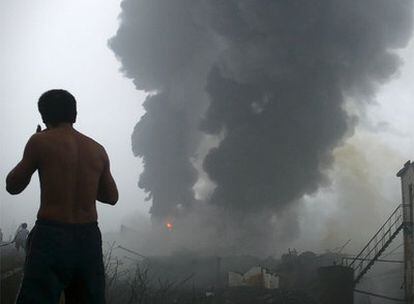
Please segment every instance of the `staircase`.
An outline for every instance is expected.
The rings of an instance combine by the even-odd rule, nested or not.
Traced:
[[[352,260],[348,266],[354,269],[354,286],[358,283],[364,275],[372,266],[390,244],[404,227],[403,214],[403,209],[407,206],[400,204],[394,211],[386,221],[356,257]]]

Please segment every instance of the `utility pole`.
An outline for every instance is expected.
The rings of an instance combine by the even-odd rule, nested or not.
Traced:
[[[403,223],[404,227],[403,231],[404,241],[404,275],[405,299],[407,304],[414,304],[414,276],[413,278],[414,270],[414,241],[413,220],[414,216],[413,212],[414,208],[414,163],[408,161],[404,166],[396,175],[401,178],[402,192],[402,197]]]

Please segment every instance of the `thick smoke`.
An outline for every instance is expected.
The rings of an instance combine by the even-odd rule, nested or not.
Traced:
[[[144,104],[146,113],[136,125],[132,138],[133,152],[144,159],[144,169],[138,185],[148,193],[153,202],[152,217],[163,218],[187,212],[197,203],[194,185],[201,180],[195,164],[200,163],[214,186],[209,196],[202,199],[220,208],[235,218],[243,218],[250,214],[279,214],[307,194],[311,194],[327,181],[325,173],[332,163],[332,152],[352,131],[354,119],[344,110],[344,104],[349,97],[358,102],[361,107],[373,97],[376,87],[389,79],[398,70],[399,58],[393,51],[406,45],[411,34],[412,0],[254,0],[123,0],[122,5],[121,24],[116,36],[110,40],[110,46],[122,63],[122,68],[126,76],[132,78],[137,88],[150,93]],[[219,144],[207,151],[199,150],[212,135],[220,139]]]
[[[121,26],[116,36],[111,40],[110,45],[122,62],[124,73],[133,80],[137,88],[151,93],[144,104],[146,113],[136,126],[132,138],[133,152],[144,159],[144,171],[140,177],[139,186],[149,194],[148,199],[152,199],[153,205],[151,211],[153,216],[161,218],[172,216],[191,206],[194,200],[193,186],[197,180],[197,174],[191,162],[196,150],[201,136],[197,127],[201,114],[207,103],[206,98],[203,94],[204,80],[211,64],[209,42],[205,37],[205,31],[193,19],[193,12],[196,2],[191,0],[169,1],[155,1],[126,1],[122,2]]]

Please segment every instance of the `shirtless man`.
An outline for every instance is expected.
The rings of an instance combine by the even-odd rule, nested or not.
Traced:
[[[39,99],[38,106],[43,121],[47,127],[44,131],[39,130],[29,139],[24,151],[23,158],[8,175],[6,181],[6,189],[11,194],[19,194],[27,187],[34,172],[38,170],[41,192],[41,201],[36,223],[28,238],[27,247],[27,254],[23,280],[17,301],[18,304],[24,303],[39,304],[58,303],[61,292],[65,291],[66,303],[105,303],[104,291],[105,285],[101,235],[97,223],[96,200],[114,206],[118,200],[118,191],[110,170],[109,160],[104,148],[92,139],[75,130],[72,125],[76,120],[76,100],[69,92],[62,90],[52,90],[44,93]]]

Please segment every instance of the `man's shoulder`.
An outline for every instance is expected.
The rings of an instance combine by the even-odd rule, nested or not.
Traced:
[[[28,139],[25,150],[32,152],[39,150],[40,147],[41,149],[42,144],[44,141],[44,136],[40,133],[35,133]]]
[[[51,129],[50,131],[46,129],[46,130],[34,134],[29,138],[28,143],[31,145],[37,146],[41,146],[44,143],[49,143],[53,141],[60,141],[62,138],[62,134],[55,134]],[[76,136],[81,143],[90,147],[98,151],[100,151],[104,152],[105,150],[103,146],[98,142],[92,138],[78,131],[75,132]]]
[[[29,142],[36,144],[44,142],[48,138],[50,137],[50,132],[49,134],[48,130],[42,130],[44,131],[34,133],[29,139]]]
[[[45,130],[45,131],[38,132],[33,134],[29,139],[27,143],[27,148],[28,146],[31,150],[35,150],[37,151],[42,150],[53,141],[53,137],[50,133]]]
[[[95,150],[100,153],[105,153],[105,148],[98,142],[94,139],[80,132],[77,132],[82,141],[83,142],[94,149]]]
[[[62,135],[55,133],[51,130],[44,130],[44,131],[33,134],[28,141],[28,145],[38,150],[47,149],[47,146],[54,142],[61,142]],[[76,140],[81,146],[86,147],[89,152],[93,151],[105,158],[106,156],[106,151],[104,147],[98,142],[92,138],[80,132],[75,130],[75,136]]]
[[[43,137],[44,139],[44,133],[42,132],[37,132],[39,133],[35,133],[29,138],[29,142],[37,142],[41,140]]]

